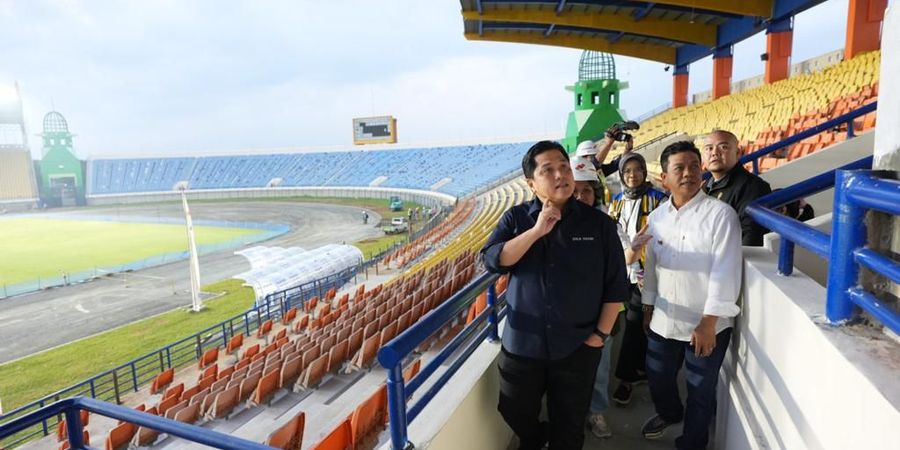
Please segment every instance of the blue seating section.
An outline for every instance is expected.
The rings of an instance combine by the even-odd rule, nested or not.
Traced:
[[[334,152],[231,156],[124,159],[98,159],[89,161],[91,177],[88,181],[91,195],[170,191],[178,181],[188,180],[192,189],[248,188],[265,187],[273,178],[282,178],[282,187],[303,186],[368,186],[380,176],[387,177],[379,186],[400,188],[427,189],[447,177],[453,180],[436,190],[456,196],[466,195],[521,166],[521,158],[531,143],[518,143],[390,150],[359,150]]]

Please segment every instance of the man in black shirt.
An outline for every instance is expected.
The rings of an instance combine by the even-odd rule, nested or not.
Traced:
[[[602,212],[576,201],[573,196],[574,180],[567,153],[557,142],[541,141],[530,148],[523,159],[522,166],[528,184],[535,194],[535,199],[513,207],[504,214],[482,250],[484,264],[489,272],[511,274],[506,296],[509,310],[502,340],[502,352],[499,363],[501,382],[498,410],[519,438],[521,449],[539,449],[549,440],[553,449],[581,449],[584,439],[584,422],[590,402],[592,387],[604,340],[609,335],[622,302],[629,294],[622,247],[617,236],[615,223]],[[542,397],[546,394],[550,426],[539,423]]]
[[[742,231],[742,246],[763,246],[763,235],[769,231],[754,221],[745,211],[746,206],[755,200],[771,192],[770,185],[759,177],[747,171],[742,165],[738,164],[739,156],[738,138],[732,133],[724,130],[718,130],[709,134],[705,139],[703,150],[703,159],[707,169],[712,175],[703,186],[703,190],[709,195],[728,203],[738,214]]]

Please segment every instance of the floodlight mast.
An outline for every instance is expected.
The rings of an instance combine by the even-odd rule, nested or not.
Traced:
[[[199,312],[203,306],[199,295],[200,287],[199,261],[198,259],[192,220],[189,207],[186,196],[187,187],[184,186],[180,189],[186,224],[190,257],[189,262],[191,285],[192,311]]]

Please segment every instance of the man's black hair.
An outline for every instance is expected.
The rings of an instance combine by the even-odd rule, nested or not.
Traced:
[[[663,151],[660,157],[660,164],[663,172],[667,172],[668,164],[668,160],[671,155],[686,152],[694,153],[700,161],[702,158],[699,149],[690,141],[678,141],[667,146]]]
[[[545,140],[537,142],[527,151],[522,160],[522,168],[525,178],[532,179],[537,166],[536,159],[538,155],[547,151],[559,151],[568,162],[569,157],[562,145],[557,142]]]

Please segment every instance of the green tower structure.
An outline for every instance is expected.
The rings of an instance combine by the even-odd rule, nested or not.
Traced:
[[[586,50],[581,55],[579,66],[579,77],[574,86],[567,86],[566,89],[574,93],[574,111],[569,113],[567,122],[566,133],[563,144],[569,153],[574,152],[579,142],[587,140],[599,139],[608,127],[614,123],[623,120],[622,116],[619,110],[620,91],[627,88],[627,83],[616,79],[615,62],[611,54]]]
[[[48,206],[71,206],[84,204],[85,195],[84,182],[84,165],[76,156],[73,149],[73,134],[69,132],[67,121],[59,112],[51,111],[44,116],[43,123],[43,131],[41,135],[43,141],[42,158],[38,166],[39,170],[40,188],[42,201]]]

